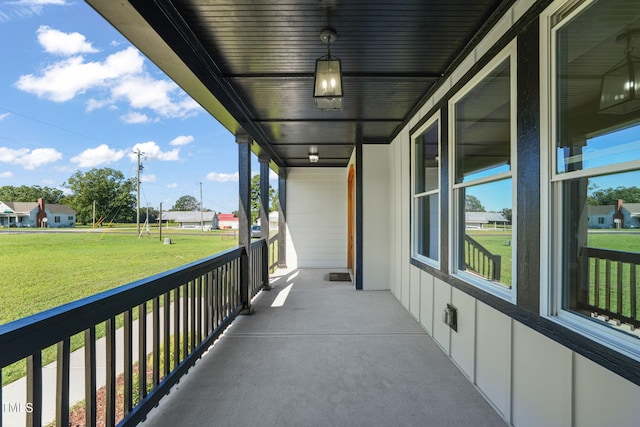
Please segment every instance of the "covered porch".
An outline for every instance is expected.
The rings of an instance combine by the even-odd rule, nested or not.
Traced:
[[[278,270],[271,278],[271,292],[261,292],[253,301],[254,315],[239,317],[219,340],[195,365],[148,416],[144,426],[206,425],[327,426],[361,425],[365,426],[400,425],[441,426],[450,425],[497,426],[505,424],[495,411],[392,295],[385,291],[353,291],[351,282],[329,280],[330,269],[304,269],[300,270]]]

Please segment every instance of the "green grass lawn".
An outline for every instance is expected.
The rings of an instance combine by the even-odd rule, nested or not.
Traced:
[[[107,232],[39,233],[32,232],[21,234],[0,233],[0,308],[0,325],[5,323],[175,268],[212,255],[237,245],[237,238],[227,233],[212,232],[204,233],[171,230],[163,233],[163,238],[171,238],[172,244],[167,246],[161,242],[157,233],[139,238],[130,233]],[[2,369],[3,385],[23,376],[25,372],[25,364],[23,360]],[[55,347],[43,350],[43,364],[55,361]],[[80,348],[83,344],[82,335],[72,337],[72,349]],[[104,334],[104,325],[99,325],[97,331],[98,337]]]
[[[615,250],[630,252],[640,252],[640,233],[636,232],[634,233],[615,231],[610,232],[612,233],[594,233],[592,232],[588,234],[588,247]]]
[[[173,243],[167,246],[159,240],[158,235],[138,238],[134,235],[111,232],[101,233],[50,233],[4,234],[0,233],[0,306],[0,325],[59,305],[73,301],[174,268],[217,253],[237,245],[237,239],[222,236],[216,233],[201,234],[173,233],[163,233],[163,238],[170,237]]]

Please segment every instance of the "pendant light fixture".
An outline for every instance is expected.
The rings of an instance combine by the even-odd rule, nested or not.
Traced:
[[[340,59],[331,55],[331,44],[337,40],[337,33],[332,28],[326,28],[321,31],[320,36],[321,41],[327,44],[327,55],[320,57],[316,61],[314,80],[314,100],[316,108],[320,110],[342,110],[343,88],[342,84],[341,61]]]
[[[603,113],[622,114],[626,114],[640,109],[640,58],[632,56],[633,48],[631,44],[632,39],[640,36],[640,29],[633,29],[617,36],[616,41],[621,41],[626,40],[626,47],[624,51],[625,58],[602,76],[600,106],[599,112]]]

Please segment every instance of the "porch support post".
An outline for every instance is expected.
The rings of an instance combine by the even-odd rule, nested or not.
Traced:
[[[355,154],[355,176],[356,180],[355,201],[355,290],[363,290],[363,138],[362,125],[358,124],[356,128]]]
[[[260,172],[260,215],[261,237],[267,243],[261,260],[262,266],[262,281],[264,290],[270,290],[271,288],[269,284],[269,231],[269,214],[270,210],[269,191],[269,158],[263,156],[259,156]]]
[[[251,209],[250,197],[251,175],[251,166],[250,162],[251,150],[251,138],[247,135],[239,134],[235,136],[238,147],[238,163],[239,185],[239,208],[238,212],[239,220],[239,244],[245,248],[247,259],[247,263],[241,263],[241,299],[243,308],[246,312],[251,313],[250,294],[249,290],[250,284],[250,274],[249,270],[251,253],[251,239],[250,235]]]
[[[279,207],[278,226],[278,268],[287,268],[286,257],[286,177],[287,171],[285,167],[281,167],[279,172],[278,181],[278,203]]]

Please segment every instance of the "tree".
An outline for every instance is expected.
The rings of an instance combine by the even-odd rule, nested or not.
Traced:
[[[135,178],[126,179],[120,171],[109,168],[94,169],[85,172],[77,171],[62,185],[71,190],[72,194],[64,198],[63,202],[70,205],[77,213],[77,221],[86,224],[93,220],[93,206],[95,201],[96,213],[96,219],[108,222],[131,222],[135,221],[136,199],[134,194],[135,186]]]
[[[512,223],[512,209],[510,208],[503,208],[500,212],[505,218],[509,223]]]
[[[484,206],[483,206],[478,198],[472,195],[466,195],[465,198],[465,211],[468,212],[485,212],[486,210]]]
[[[615,205],[618,200],[622,200],[626,203],[640,203],[640,188],[635,186],[631,187],[624,187],[620,186],[616,188],[610,188],[593,191],[588,198],[588,204],[593,206],[610,205]],[[589,189],[595,189],[595,187]]]
[[[200,204],[197,199],[193,196],[189,195],[184,195],[177,199],[170,211],[198,211],[200,208]]]
[[[259,216],[260,200],[260,175],[254,175],[251,182],[250,196],[251,208],[251,222],[254,223]],[[278,195],[275,189],[269,184],[269,196],[270,204],[269,211],[276,211],[279,209],[278,204]]]
[[[0,200],[11,202],[36,202],[40,197],[48,203],[53,203],[55,204],[60,203],[64,196],[64,192],[62,190],[53,188],[36,186],[31,187],[24,185],[18,187],[10,186],[6,186],[0,187]]]

